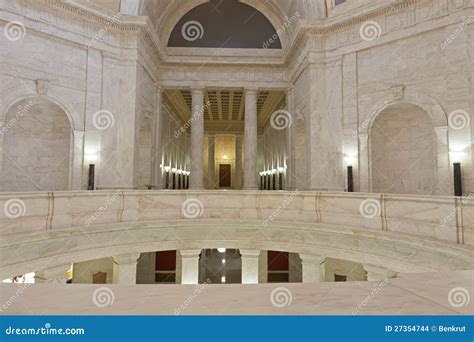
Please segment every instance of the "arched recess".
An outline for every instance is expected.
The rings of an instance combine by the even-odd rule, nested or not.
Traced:
[[[4,126],[2,128],[2,173],[0,183],[1,191],[11,191],[66,190],[71,189],[73,156],[74,155],[73,126],[71,117],[62,106],[43,96],[22,98],[9,107],[3,117]]]
[[[412,108],[416,108],[429,118],[431,124],[432,140],[432,149],[434,157],[434,186],[430,194],[439,195],[451,195],[452,191],[451,180],[452,176],[449,158],[449,145],[447,116],[444,110],[438,102],[432,97],[422,92],[417,91],[410,88],[400,87],[393,87],[388,97],[374,104],[371,111],[367,113],[359,125],[359,159],[360,191],[365,192],[378,192],[379,190],[373,187],[373,170],[372,159],[373,155],[371,150],[372,140],[372,129],[377,119],[386,109],[407,106]],[[404,193],[421,193],[408,190],[405,192],[398,189],[393,192]]]
[[[162,16],[166,20],[162,20],[157,26],[157,31],[161,42],[163,42],[165,46],[170,39],[172,32],[181,19],[190,11],[195,8],[206,3],[209,3],[209,0],[183,0],[171,5],[167,7]],[[289,33],[285,25],[285,20],[288,19],[278,6],[272,3],[253,0],[234,0],[249,6],[253,7],[262,14],[265,18],[269,20],[271,24],[276,31],[280,30],[279,38],[281,43],[281,46],[284,50],[289,44]]]
[[[436,187],[435,166],[436,168],[434,138],[434,131],[429,115],[419,107],[411,104],[399,103],[385,108],[377,117],[372,124],[369,135],[371,170],[371,179],[372,191],[382,193],[421,194],[427,195],[432,194]]]

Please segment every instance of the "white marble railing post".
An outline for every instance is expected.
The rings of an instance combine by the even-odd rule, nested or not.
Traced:
[[[181,260],[181,284],[199,284],[199,257],[202,250],[198,249],[194,249],[192,250],[180,250]]]
[[[369,169],[369,153],[368,138],[369,138],[368,134],[359,134],[359,172],[359,176],[360,192],[370,192],[369,176],[370,178]]]
[[[162,170],[160,167],[162,160],[162,110],[161,112],[162,104],[162,89],[160,86],[156,86],[155,91],[155,109],[153,117],[152,136],[152,152],[151,177],[150,184],[157,187],[160,190],[162,186]]]
[[[113,257],[114,261],[113,270],[113,282],[116,284],[123,284],[127,285],[136,284],[137,270],[137,263],[140,253],[132,253],[130,254],[126,254]]]
[[[245,126],[244,149],[244,189],[257,189],[257,146],[258,140],[257,117],[257,89],[245,89]]]
[[[241,268],[242,272],[242,284],[257,284],[259,279],[259,262],[260,250],[254,250],[240,249],[241,258],[242,266]]]
[[[204,132],[204,88],[192,89],[192,106],[191,129],[191,166],[190,185],[190,189],[204,189],[203,176],[203,154]]]
[[[300,257],[302,261],[302,279],[303,283],[307,283],[322,282],[324,281],[325,273],[325,263],[326,257],[314,255],[300,254]]]
[[[35,273],[35,283],[47,283],[62,284],[66,284],[67,280],[67,272],[71,266],[71,264],[67,264],[58,266],[46,269]]]

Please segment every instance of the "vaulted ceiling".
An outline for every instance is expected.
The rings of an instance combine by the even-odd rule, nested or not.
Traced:
[[[232,133],[243,132],[244,128],[245,104],[245,97],[242,90],[226,89],[222,90],[206,90],[204,102],[211,104],[205,107],[204,115],[205,123],[205,130],[208,132],[227,132]],[[285,93],[280,91],[262,91],[258,92],[257,107],[258,126],[260,131],[267,126],[272,114],[277,110],[281,109],[285,104]],[[169,89],[164,91],[165,100],[171,108],[175,112],[184,123],[191,118],[192,100],[191,92],[189,90],[175,89]]]

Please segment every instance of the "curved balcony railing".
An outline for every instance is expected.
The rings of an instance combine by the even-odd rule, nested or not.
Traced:
[[[312,192],[308,191],[286,192],[238,191],[93,191],[95,192],[4,193],[0,195],[0,226],[2,233],[0,244],[0,276],[4,278],[41,269],[47,262],[50,266],[58,262],[75,262],[134,252],[139,253],[170,249],[214,248],[219,247],[290,251],[300,253],[321,255],[364,263],[377,263],[399,272],[413,272],[454,269],[471,269],[474,219],[474,205],[470,198],[389,195],[385,194]]]
[[[280,221],[318,223],[372,230],[385,231],[416,236],[454,243],[474,245],[474,197],[448,197],[397,195],[364,193],[339,193],[300,191],[290,192],[284,191],[272,192],[250,191],[133,191],[58,192],[0,193],[0,227],[4,237],[13,234],[26,234],[33,232],[127,222],[141,222],[163,220],[190,219],[252,219],[261,220],[263,226]]]

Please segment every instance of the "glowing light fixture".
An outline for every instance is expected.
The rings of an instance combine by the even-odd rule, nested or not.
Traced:
[[[217,252],[224,253],[226,252],[226,248],[218,248],[217,250],[219,251]]]
[[[226,283],[226,278],[227,277],[223,276],[221,278],[221,283]]]

